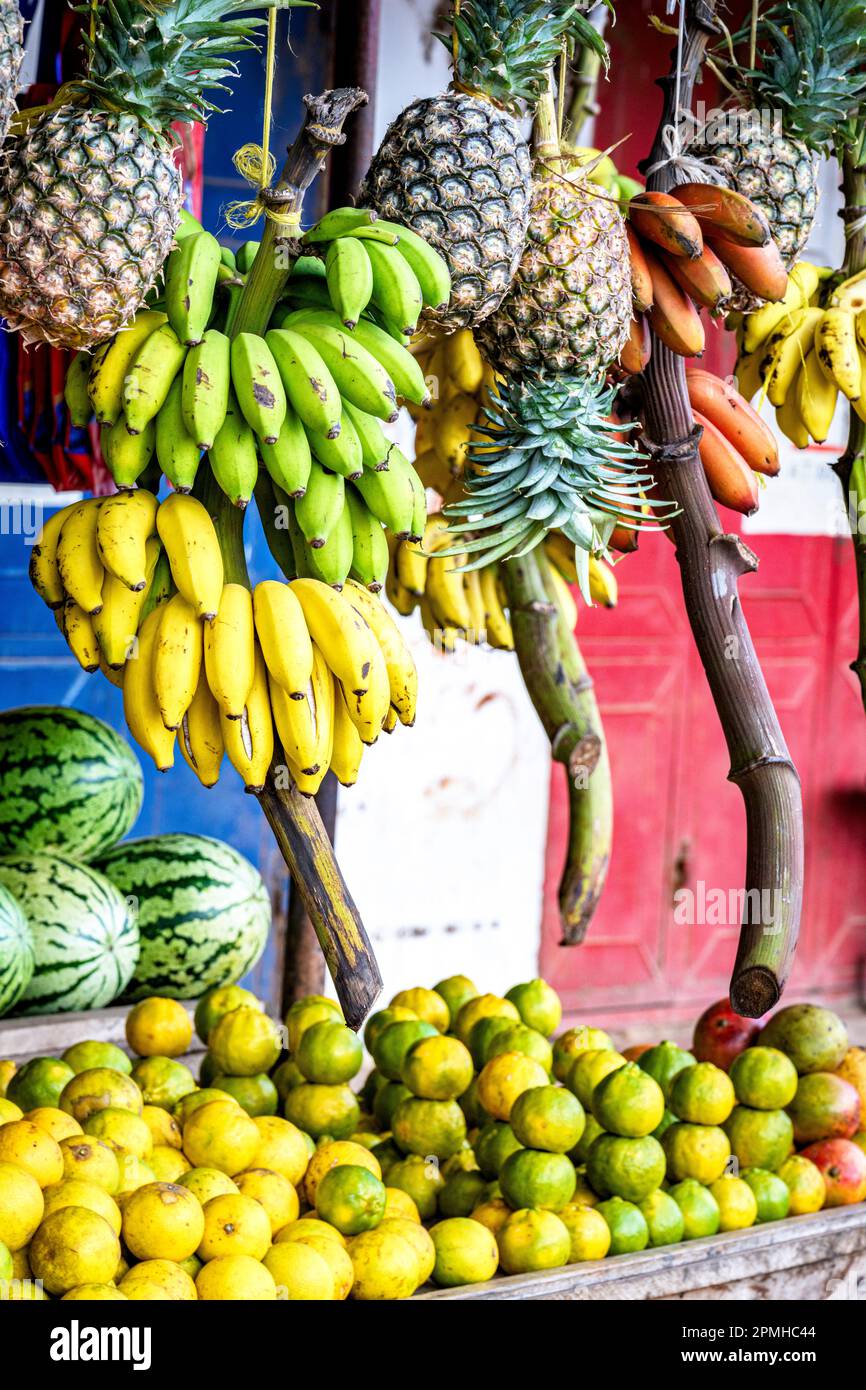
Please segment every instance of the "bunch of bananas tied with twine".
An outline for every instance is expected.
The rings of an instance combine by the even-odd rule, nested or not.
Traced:
[[[98,422],[103,456],[118,488],[158,487],[160,471],[178,492],[192,491],[204,458],[221,489],[236,507],[246,508],[254,493],[261,463],[289,503],[304,560],[298,571],[329,584],[342,584],[350,573],[363,584],[383,584],[388,562],[387,532],[421,537],[426,519],[426,497],[414,468],[381,426],[397,419],[399,402],[426,405],[430,399],[421,368],[406,346],[424,307],[439,307],[451,294],[446,262],[412,230],[381,221],[365,209],[332,210],[304,235],[305,253],[297,259],[265,334],[235,331],[247,276],[254,269],[258,243],[246,242],[236,256],[187,215],[166,264],[164,284],[130,326],[91,354],[79,353],[69,369],[65,393],[72,420],[79,427]]]
[[[512,651],[514,644],[505,588],[499,562],[475,570],[464,569],[466,555],[440,555],[454,540],[442,511],[430,515],[421,539],[405,538],[392,544],[386,593],[399,614],[408,616],[418,607],[428,640],[440,651],[452,654],[458,641]],[[474,429],[496,387],[496,374],[480,353],[470,330],[460,330],[444,337],[419,337],[411,344],[430,391],[432,406],[423,410],[408,406],[416,425],[414,466],[423,484],[441,496],[444,505],[462,495],[461,480],[469,464],[469,444],[484,440]],[[579,613],[569,585],[577,582],[572,546],[556,531],[544,541],[552,562],[558,602],[572,629]],[[599,558],[589,558],[590,593],[593,601],[612,608],[617,602],[617,584],[612,568]]]
[[[375,743],[381,731],[414,723],[418,680],[413,659],[395,623],[376,594],[351,579],[340,591],[314,578],[261,582],[251,591],[244,583],[226,582],[217,531],[205,506],[191,495],[174,492],[161,505],[150,491],[139,488],[104,498],[76,502],[50,516],[31,554],[30,576],[84,671],[100,670],[122,691],[125,718],[133,737],[162,772],[173,766],[176,745],[204,787],[216,784],[225,754],[251,793],[262,790],[279,739],[292,780],[303,794],[314,795],[329,768],[347,786],[356,782],[364,748]]]
[[[806,448],[811,440],[822,444],[828,437],[840,393],[859,417],[866,421],[866,269],[840,282],[834,270],[798,260],[790,272],[786,294],[780,302],[767,304],[740,320],[736,327],[739,355],[736,370],[738,385],[748,401],[759,392],[775,407],[778,428],[797,448]]]

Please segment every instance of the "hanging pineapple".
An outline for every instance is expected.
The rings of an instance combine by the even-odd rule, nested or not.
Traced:
[[[411,226],[447,259],[452,279],[452,297],[447,310],[426,312],[447,330],[476,326],[497,307],[508,289],[523,251],[531,190],[530,156],[517,119],[525,103],[534,103],[547,86],[546,68],[558,55],[564,33],[604,54],[605,46],[586,18],[560,0],[466,0],[452,15],[452,34],[438,36],[455,51],[453,81],[447,92],[414,101],[393,121],[372,161],[361,191],[361,202],[388,218]]]
[[[500,305],[478,329],[478,344],[497,372],[518,375],[530,371],[570,372],[595,377],[615,364],[628,338],[632,312],[630,262],[625,223],[615,198],[590,179],[591,171],[561,159],[553,94],[550,87],[541,99],[536,116],[536,139],[532,197],[526,246],[511,287]]]
[[[65,88],[70,100],[37,113],[4,151],[0,183],[0,315],[29,342],[45,341],[58,347],[89,348],[117,332],[133,318],[156,281],[179,225],[183,193],[170,130],[173,121],[204,121],[215,108],[203,95],[237,72],[228,55],[250,46],[260,19],[226,19],[249,7],[249,0],[112,0],[97,7],[94,37],[86,36],[87,76]],[[281,0],[262,0],[263,6],[273,9]]]
[[[16,108],[15,96],[17,80],[23,57],[23,20],[20,14],[17,0],[0,0],[0,142],[4,141]]]

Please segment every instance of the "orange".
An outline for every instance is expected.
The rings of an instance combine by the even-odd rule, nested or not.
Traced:
[[[253,1075],[268,1071],[278,1060],[282,1047],[279,1029],[274,1021],[258,1009],[247,1006],[242,1006],[223,1015],[211,1029],[208,1042],[209,1052],[220,1072],[229,1075]]]
[[[684,1223],[683,1239],[687,1240],[716,1234],[720,1230],[721,1214],[718,1202],[708,1187],[693,1179],[686,1179],[673,1186],[670,1190],[670,1195],[676,1202],[682,1212]]]
[[[564,1222],[552,1211],[528,1209],[515,1211],[504,1223],[496,1236],[501,1266],[506,1274],[527,1273],[564,1266],[569,1262],[571,1251],[571,1236]]]
[[[125,1245],[138,1260],[167,1259],[179,1263],[195,1253],[202,1239],[205,1228],[205,1218],[198,1200],[188,1188],[167,1181],[143,1185],[130,1194],[124,1206],[123,1217],[123,1237]]]
[[[720,1232],[747,1228],[754,1224],[757,1216],[757,1201],[749,1185],[740,1178],[730,1175],[725,1175],[709,1185],[709,1189],[718,1204],[720,1215]]]
[[[449,1009],[449,1027],[453,1027],[461,1007],[471,999],[477,997],[479,992],[472,980],[463,975],[454,975],[441,981],[434,986],[435,992],[441,995]]]
[[[734,1058],[729,1068],[729,1075],[734,1087],[737,1101],[743,1105],[763,1110],[782,1109],[793,1100],[797,1087],[797,1071],[790,1059],[778,1049],[764,1046],[755,1046],[746,1049]]]
[[[557,1211],[566,1205],[573,1197],[577,1181],[574,1166],[565,1154],[544,1152],[523,1148],[511,1154],[502,1165],[499,1176],[502,1194],[514,1209],[533,1208]]]
[[[734,1086],[728,1074],[710,1062],[701,1062],[678,1073],[674,1080],[670,1094],[670,1108],[682,1121],[701,1125],[721,1125],[728,1118],[736,1102]]]
[[[321,1021],[305,1030],[294,1058],[299,1069],[307,1081],[320,1084],[335,1085],[348,1081],[358,1073],[363,1059],[363,1048],[360,1038],[343,1023],[334,1021]]]
[[[222,1091],[229,1095],[252,1117],[263,1115],[275,1115],[279,1107],[279,1094],[273,1081],[265,1072],[250,1076],[229,1076],[218,1073],[213,1079],[213,1091]]]
[[[269,1267],[250,1256],[234,1254],[219,1257],[207,1262],[197,1274],[194,1287],[195,1293],[200,1301],[275,1301],[278,1297],[277,1282]],[[316,1293],[314,1297],[326,1297],[327,1282],[322,1280],[322,1293]],[[292,1292],[289,1296],[296,1298],[305,1296],[299,1292]]]
[[[120,1176],[118,1158],[111,1146],[97,1138],[71,1136],[59,1142],[62,1156],[64,1177],[79,1177],[96,1183],[112,1194],[118,1190]]]
[[[656,1080],[661,1087],[667,1102],[675,1077],[687,1067],[694,1066],[696,1060],[691,1053],[682,1049],[672,1041],[666,1040],[641,1052],[639,1059],[639,1066]]]
[[[528,982],[515,985],[506,992],[505,998],[511,1001],[517,1008],[523,1023],[528,1027],[540,1033],[546,1038],[552,1035],[560,1025],[562,1017],[562,1006],[559,997],[549,984],[540,977]]]
[[[290,1090],[284,1105],[284,1114],[287,1120],[316,1140],[326,1137],[345,1139],[357,1130],[360,1113],[360,1108],[356,1097],[348,1085],[327,1085],[304,1083]]]
[[[586,1111],[590,1110],[594,1089],[603,1078],[626,1064],[626,1059],[612,1049],[586,1049],[578,1054],[567,1073],[565,1083],[570,1091],[577,1096]]]
[[[59,1143],[62,1139],[82,1135],[82,1128],[75,1119],[57,1108],[49,1106],[44,1106],[28,1111],[26,1115],[22,1117],[41,1128]]]
[[[23,1113],[39,1107],[56,1107],[63,1089],[75,1074],[73,1069],[65,1062],[53,1057],[37,1057],[23,1064],[14,1074],[8,1084],[5,1099],[19,1106]]]
[[[478,1080],[478,1096],[484,1108],[493,1118],[505,1121],[509,1119],[512,1106],[520,1094],[534,1086],[545,1086],[548,1081],[547,1072],[541,1064],[519,1052],[506,1053],[494,1057],[484,1065]],[[475,1001],[471,1001],[467,1008],[471,1008]]]
[[[75,1073],[96,1068],[106,1068],[130,1074],[132,1066],[131,1060],[121,1048],[110,1042],[95,1040],[82,1040],[68,1047],[62,1055],[62,1060],[70,1066]]]
[[[556,1153],[569,1153],[579,1141],[585,1126],[586,1116],[580,1101],[570,1092],[562,1087],[549,1085],[530,1088],[519,1095],[511,1110],[510,1123],[517,1140],[526,1147]]]
[[[321,996],[313,995],[297,1001],[291,1005],[286,1016],[286,1025],[289,1051],[295,1056],[304,1031],[313,1024],[323,1021],[331,1021],[344,1022],[339,1005],[334,1001]]]
[[[437,1101],[455,1100],[466,1091],[473,1079],[473,1067],[472,1058],[467,1047],[456,1038],[438,1035],[419,1039],[411,1045],[403,1059],[401,1070],[401,1080],[416,1097]]]
[[[259,1202],[267,1213],[270,1222],[272,1235],[298,1218],[300,1207],[298,1195],[292,1184],[282,1174],[269,1170],[252,1168],[238,1174],[236,1185],[240,1193]]]
[[[44,1200],[42,1190],[36,1178],[29,1172],[12,1162],[0,1161],[0,1240],[13,1254],[27,1246],[42,1220],[44,1209]]]
[[[434,1283],[441,1287],[456,1287],[489,1281],[495,1275],[499,1262],[499,1253],[496,1238],[483,1224],[466,1218],[455,1217],[441,1221],[431,1228],[430,1233],[435,1249],[435,1262],[432,1276]]]
[[[592,1188],[602,1197],[617,1196],[638,1204],[662,1183],[665,1176],[666,1163],[664,1150],[659,1142],[650,1135],[630,1138],[611,1134],[603,1134],[597,1138],[590,1150],[587,1162],[587,1175]]]
[[[262,1261],[271,1244],[271,1223],[268,1213],[259,1201],[240,1192],[213,1197],[203,1208],[203,1228],[197,1248],[197,1254],[204,1262],[226,1256],[243,1255]]]
[[[259,1142],[259,1134],[255,1122],[233,1100],[212,1102],[194,1111],[183,1128],[183,1151],[194,1167],[214,1167],[231,1176],[253,1165]]]
[[[493,1121],[485,1125],[480,1131],[474,1145],[475,1153],[480,1170],[487,1179],[496,1179],[504,1162],[509,1155],[522,1146],[509,1123]]]
[[[120,1243],[107,1220],[88,1208],[72,1206],[57,1210],[42,1221],[30,1244],[29,1258],[33,1276],[42,1283],[49,1294],[63,1294],[84,1283],[108,1283],[112,1281],[120,1259]]]
[[[441,1033],[446,1032],[451,1025],[451,1015],[447,1003],[437,991],[419,987],[415,987],[398,992],[391,1001],[391,1007],[404,1007],[410,1009],[420,1018],[430,1023]]]
[[[277,1117],[254,1117],[253,1123],[257,1132],[257,1144],[251,1160],[247,1166],[277,1171],[287,1178],[297,1189],[305,1175],[310,1156],[311,1147],[307,1135],[288,1120]]]
[[[575,1059],[587,1050],[613,1050],[613,1044],[607,1033],[602,1030],[584,1024],[567,1030],[553,1042],[553,1070],[555,1078],[561,1082],[565,1082]]]
[[[0,1162],[13,1163],[32,1175],[42,1188],[58,1182],[63,1178],[63,1158],[58,1143],[41,1127],[24,1119],[0,1125]]]
[[[377,1070],[389,1081],[400,1081],[403,1062],[411,1046],[422,1038],[437,1036],[437,1030],[433,1024],[419,1018],[391,1022],[379,1032],[375,1041],[372,1054]]]
[[[441,1161],[458,1152],[466,1140],[466,1125],[463,1113],[456,1101],[433,1101],[410,1096],[399,1103],[392,1116],[392,1128],[394,1141],[403,1152],[425,1156],[434,1156]]]
[[[731,1147],[725,1131],[715,1126],[704,1126],[677,1122],[668,1128],[662,1136],[661,1144],[666,1156],[668,1178],[677,1182],[690,1179],[703,1183],[710,1183],[721,1177],[727,1167],[731,1152]]]
[[[464,1044],[468,1045],[473,1026],[482,1018],[493,1015],[504,1015],[516,1023],[521,1022],[517,1007],[509,1000],[489,993],[477,996],[467,1001],[459,1011],[454,1027],[457,1036]]]
[[[549,1075],[552,1069],[552,1048],[550,1042],[539,1032],[521,1023],[512,1025],[502,1030],[498,1029],[486,1047],[486,1060],[506,1052],[520,1052],[536,1060]]]
[[[311,1207],[316,1206],[316,1196],[319,1184],[325,1175],[333,1168],[346,1164],[365,1167],[377,1178],[381,1179],[382,1173],[381,1167],[375,1156],[361,1145],[351,1141],[332,1141],[321,1144],[309,1161],[303,1183],[304,1198]]]
[[[394,1187],[406,1193],[413,1199],[423,1222],[431,1220],[436,1214],[438,1196],[445,1184],[438,1162],[430,1162],[424,1157],[414,1154],[409,1154],[388,1167],[386,1176],[389,1187]]]
[[[731,1150],[741,1168],[764,1168],[775,1170],[794,1149],[794,1128],[790,1117],[785,1110],[756,1110],[738,1104],[725,1122],[723,1128],[730,1142]]]
[[[121,1215],[116,1203],[104,1189],[96,1184],[79,1178],[63,1179],[43,1191],[45,1217],[56,1211],[67,1207],[76,1206],[84,1207],[102,1216],[108,1223],[116,1235],[120,1236],[121,1226]]]
[[[240,1007],[262,1008],[261,1003],[252,992],[238,985],[214,986],[203,994],[195,1007],[194,1022],[196,1032],[203,1043],[207,1046],[211,1029],[224,1014]]]
[[[149,1055],[139,1060],[133,1067],[132,1078],[139,1087],[145,1104],[160,1106],[170,1111],[186,1095],[196,1091],[196,1083],[191,1071],[182,1063],[168,1056]]]
[[[582,1262],[604,1258],[610,1248],[611,1232],[604,1218],[595,1208],[572,1202],[558,1212],[558,1216],[568,1230],[571,1245],[568,1263]]]
[[[778,1169],[777,1176],[782,1179],[789,1191],[790,1197],[789,1213],[791,1216],[816,1212],[824,1206],[826,1195],[826,1186],[822,1172],[810,1159],[800,1155],[790,1155]]]
[[[657,1189],[642,1200],[638,1205],[647,1224],[649,1235],[649,1246],[653,1248],[677,1243],[682,1240],[685,1226],[683,1215],[678,1205],[668,1192]]]
[[[752,1189],[757,1201],[757,1222],[762,1223],[783,1218],[788,1215],[790,1204],[790,1194],[787,1186],[781,1177],[764,1169],[752,1168],[743,1171],[741,1175],[743,1179]]]
[[[364,1042],[368,1052],[373,1056],[376,1042],[379,1036],[390,1023],[417,1019],[418,1015],[413,1010],[397,1006],[389,1006],[370,1015],[366,1023],[364,1031]]]
[[[179,1057],[188,1051],[192,1039],[193,1023],[182,1003],[174,999],[153,996],[143,1000],[133,1006],[126,1018],[125,1031],[128,1044],[140,1057],[159,1055],[169,1057]]]
[[[143,1100],[139,1088],[131,1078],[123,1073],[106,1067],[97,1067],[77,1073],[66,1085],[58,1101],[59,1108],[71,1115],[82,1125],[96,1111],[110,1107],[128,1110],[137,1115],[141,1115]]]
[[[342,1164],[327,1171],[318,1184],[316,1195],[316,1211],[320,1218],[333,1226],[345,1236],[353,1236],[376,1227],[385,1215],[386,1201],[385,1185],[367,1167],[351,1164]]]

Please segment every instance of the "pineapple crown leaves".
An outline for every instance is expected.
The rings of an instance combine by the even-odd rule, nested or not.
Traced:
[[[111,110],[124,110],[134,115],[144,126],[163,132],[175,121],[203,121],[220,109],[205,97],[205,90],[230,90],[225,80],[237,76],[237,66],[228,56],[254,46],[254,34],[266,22],[258,17],[230,18],[251,8],[252,0],[103,0],[97,11],[97,24],[93,40],[86,32],[87,76],[70,84],[71,90]],[[277,9],[306,4],[308,0],[258,0],[258,8]],[[81,5],[80,12],[90,14],[90,5]]]
[[[863,5],[846,0],[784,0],[761,16],[758,29],[760,67],[742,70],[741,78],[754,104],[779,107],[784,129],[816,151],[827,145],[857,108],[866,89],[866,24]],[[735,41],[746,39],[748,30],[735,35]]]
[[[465,89],[481,92],[506,110],[517,111],[522,103],[536,102],[547,88],[547,67],[559,57],[563,36],[571,43],[579,43],[597,54],[607,70],[609,58],[607,45],[577,4],[567,0],[463,0],[462,8],[451,15],[452,33],[436,33],[436,37],[450,49],[456,38],[455,78]]]
[[[479,439],[469,446],[470,463],[477,471],[464,475],[466,497],[445,507],[455,542],[440,554],[466,554],[469,570],[526,553],[552,529],[560,529],[578,550],[604,554],[613,527],[627,511],[630,525],[642,525],[642,492],[654,482],[651,474],[638,467],[644,456],[618,435],[629,427],[610,420],[617,388],[585,377],[558,375],[530,377],[505,383],[484,410],[487,423],[475,426]],[[658,513],[670,504],[654,503]]]

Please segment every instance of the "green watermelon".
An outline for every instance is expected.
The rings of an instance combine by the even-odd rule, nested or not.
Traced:
[[[236,982],[261,957],[271,924],[271,905],[268,890],[254,865],[228,845],[210,837],[182,834],[169,834],[123,842],[100,857],[96,864],[126,897],[137,898],[141,953],[132,981],[124,997],[131,1002],[153,994],[183,999],[197,998],[211,987]]]
[[[139,954],[139,935],[134,916],[121,893],[107,878],[90,867],[51,853],[12,855],[0,859],[0,882],[15,896],[26,918],[35,951],[35,969],[15,1011],[19,1013],[53,1013],[102,1007],[114,1001],[129,983]]]
[[[33,975],[35,963],[33,944],[26,919],[17,901],[6,888],[0,886],[0,1016],[7,1012],[20,998]]]
[[[31,706],[0,712],[0,855],[48,851],[90,860],[128,833],[142,808],[143,778],[138,760],[125,740],[105,723],[84,712],[61,706]]]

